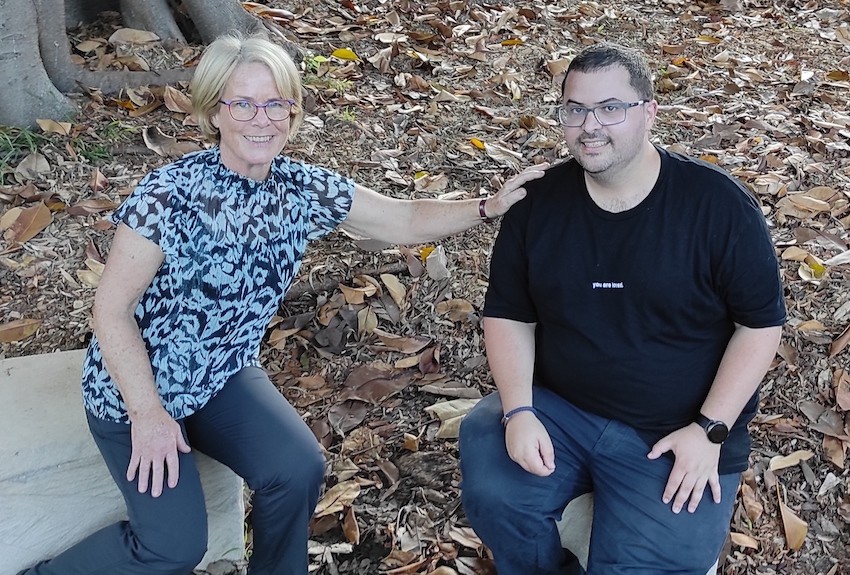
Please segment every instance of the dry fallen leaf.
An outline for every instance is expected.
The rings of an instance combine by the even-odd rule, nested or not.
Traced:
[[[69,207],[65,210],[69,215],[78,216],[91,215],[99,213],[103,211],[114,210],[117,206],[111,199],[105,198],[91,198],[80,202]]]
[[[36,122],[45,133],[53,133],[65,136],[69,135],[73,126],[70,122],[61,122],[51,119],[37,119]]]
[[[192,112],[192,105],[189,96],[178,90],[170,86],[166,86],[163,95],[163,99],[167,108],[171,111],[180,113],[191,114]]]
[[[129,28],[120,28],[111,35],[108,40],[110,44],[115,45],[120,43],[125,44],[142,44],[154,42],[160,40],[159,36],[149,31]]]
[[[314,515],[315,518],[342,512],[346,507],[350,506],[360,493],[361,489],[360,485],[356,480],[352,479],[339,483],[328,490],[318,503]]]
[[[433,417],[437,417],[441,421],[436,437],[440,439],[446,439],[457,438],[459,435],[460,425],[463,418],[477,403],[479,399],[468,399],[464,398],[439,403],[426,407],[425,411]]]
[[[15,244],[22,244],[33,238],[53,222],[53,217],[49,209],[43,202],[39,202],[33,206],[16,211],[17,216],[8,226],[4,233],[4,239],[10,243]]]
[[[147,147],[163,157],[179,157],[193,151],[197,151],[201,149],[196,143],[186,141],[180,142],[175,138],[167,135],[161,132],[158,127],[145,127],[142,131],[143,139]]]
[[[754,538],[748,535],[741,533],[735,532],[731,532],[730,537],[733,545],[751,549],[758,550],[759,546],[758,541]]]
[[[837,369],[834,375],[834,383],[836,402],[840,409],[845,412],[850,411],[850,372],[843,369]]]
[[[462,299],[452,299],[439,302],[436,307],[437,313],[441,315],[448,315],[449,320],[455,322],[467,320],[475,311],[474,306],[466,300]]]
[[[0,325],[0,343],[9,343],[25,339],[33,335],[38,329],[42,323],[42,320],[30,319],[21,319],[8,322]]]
[[[842,351],[850,342],[850,324],[848,324],[839,336],[839,337],[834,340],[830,346],[829,353],[829,357],[833,357]]]
[[[775,471],[794,466],[813,457],[814,453],[807,450],[799,450],[785,456],[776,456],[770,459],[770,463],[769,466],[770,470]]]
[[[354,545],[358,545],[360,542],[360,532],[353,507],[349,506],[347,509],[343,519],[343,532],[347,540]]]
[[[339,287],[345,298],[346,303],[353,305],[359,305],[364,303],[365,299],[377,293],[377,288],[371,284],[363,287],[350,287],[340,283],[338,287]]]
[[[779,485],[777,485],[776,491],[780,510],[783,527],[788,548],[794,551],[800,550],[805,542],[806,535],[808,530],[808,524],[797,516],[784,502],[781,497]]]
[[[37,152],[31,152],[19,163],[14,172],[25,179],[37,179],[42,174],[50,172],[51,168],[46,158],[41,154]]]

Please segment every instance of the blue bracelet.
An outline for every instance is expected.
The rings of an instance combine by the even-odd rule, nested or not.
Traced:
[[[503,426],[506,426],[510,418],[518,413],[527,411],[532,413],[537,417],[537,410],[532,406],[529,405],[525,406],[521,406],[513,409],[504,414],[502,421]]]

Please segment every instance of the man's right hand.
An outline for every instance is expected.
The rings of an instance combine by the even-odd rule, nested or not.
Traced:
[[[550,436],[544,426],[532,412],[521,412],[510,417],[505,429],[505,435],[506,447],[510,458],[528,472],[543,477],[551,474],[555,471],[554,451]]]
[[[176,487],[179,477],[179,464],[178,451],[189,454],[190,448],[183,436],[180,425],[161,407],[136,417],[131,424],[132,451],[126,477],[128,481],[134,481],[138,475],[138,492],[145,493],[150,485],[151,497],[159,497],[162,493],[167,472],[167,485],[171,488]]]

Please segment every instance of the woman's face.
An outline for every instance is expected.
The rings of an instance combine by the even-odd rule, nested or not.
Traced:
[[[272,160],[280,154],[286,143],[289,135],[290,118],[276,121],[269,120],[264,108],[259,108],[253,119],[246,121],[233,120],[227,105],[220,103],[216,113],[211,117],[212,123],[220,130],[220,145],[222,161],[227,168],[251,179],[262,180],[267,177]],[[220,99],[225,101],[242,100],[262,105],[274,100],[286,100],[283,96],[279,93],[270,70],[262,63],[245,63],[236,67],[227,82]]]

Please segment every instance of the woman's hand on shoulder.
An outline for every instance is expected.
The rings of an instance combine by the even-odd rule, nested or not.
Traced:
[[[532,165],[506,181],[501,187],[498,192],[488,199],[485,204],[485,211],[488,218],[495,218],[504,214],[516,203],[523,199],[526,195],[527,191],[524,186],[527,182],[538,179],[544,176],[546,170],[551,166],[547,163]]]

